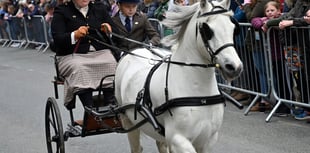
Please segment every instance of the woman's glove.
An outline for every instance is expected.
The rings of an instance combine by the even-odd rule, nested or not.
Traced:
[[[80,28],[74,31],[74,38],[77,40],[85,36],[88,32],[88,27],[86,26],[80,26],[82,27],[78,27]]]
[[[102,23],[101,26],[101,31],[108,34],[112,33],[112,29],[111,26],[107,23]]]

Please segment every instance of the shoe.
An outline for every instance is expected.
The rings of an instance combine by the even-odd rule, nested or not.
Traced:
[[[250,111],[252,112],[256,112],[260,111],[260,103],[258,102],[252,107],[251,107]]]
[[[239,93],[237,94],[233,97],[233,98],[238,101],[240,101],[248,99],[250,96],[248,94],[244,93]]]
[[[290,113],[291,113],[289,108],[283,104],[281,104],[278,108],[275,113],[276,116],[282,117],[286,117],[290,115]]]
[[[248,98],[247,100],[240,101],[240,103],[244,106],[249,106],[251,103],[253,99],[252,98]]]
[[[14,43],[9,46],[15,48],[16,48],[20,46],[22,44],[18,43]]]
[[[233,92],[229,95],[232,97],[236,96],[236,95],[240,93],[237,91],[231,91]]]
[[[259,110],[260,112],[264,112],[272,109],[272,108],[271,104],[264,102],[260,102],[259,106]]]
[[[310,119],[310,115],[307,111],[302,111],[304,112],[299,114],[295,114],[295,116],[294,116],[296,120],[309,120]]]

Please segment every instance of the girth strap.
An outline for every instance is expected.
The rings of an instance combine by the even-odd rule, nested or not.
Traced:
[[[154,128],[157,131],[162,135],[164,136],[165,134],[165,130],[163,126],[158,122],[154,114],[152,109],[153,105],[151,101],[150,92],[150,85],[151,79],[154,73],[159,67],[162,63],[162,61],[152,67],[148,75],[147,76],[144,86],[144,87],[138,94],[136,99],[135,110],[135,120],[137,117],[137,113],[138,113],[148,120],[148,121]]]
[[[159,115],[170,109],[174,107],[189,106],[195,106],[212,105],[222,103],[226,102],[225,101],[225,99],[223,95],[218,95],[214,96],[198,97],[188,97],[178,98],[172,99],[168,101],[154,109],[154,112],[155,116]]]

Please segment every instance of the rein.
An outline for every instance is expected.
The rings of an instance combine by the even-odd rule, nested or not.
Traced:
[[[115,46],[108,43],[102,41],[92,36],[88,35],[84,36],[87,38],[97,42],[110,48],[116,50],[120,52],[124,52],[127,54],[129,54],[137,57],[154,61],[159,62],[169,63],[177,65],[186,66],[198,67],[207,68],[214,67],[218,68],[221,66],[218,64],[207,64],[189,63],[181,62],[177,61],[165,60],[166,58],[163,56],[157,53],[153,50],[154,46],[139,42],[136,41],[114,33],[112,33],[113,36],[130,41],[134,43],[138,43],[144,45],[142,46],[146,46],[146,48],[154,54],[163,59],[161,60],[150,58],[133,53],[127,50],[123,50],[118,47]]]

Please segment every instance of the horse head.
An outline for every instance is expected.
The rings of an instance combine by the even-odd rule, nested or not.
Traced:
[[[216,1],[201,0],[200,2],[190,6],[183,7],[177,6],[170,2],[169,10],[166,14],[166,19],[162,22],[165,26],[173,28],[179,27],[178,33],[166,37],[162,39],[162,43],[167,46],[171,46],[176,43],[174,52],[182,52],[181,55],[187,54],[187,56],[192,58],[191,61],[185,61],[188,62],[200,62],[206,64],[217,64],[224,78],[229,81],[238,77],[243,70],[243,66],[234,47],[234,35],[238,33],[238,23],[232,16],[233,12],[228,10],[230,4],[230,0]],[[175,58],[178,60],[184,60],[184,58]]]
[[[203,44],[204,48],[200,49],[202,55],[203,55],[213,63],[219,64],[219,69],[223,76],[226,80],[230,81],[234,79],[239,76],[243,69],[243,65],[239,58],[234,46],[234,35],[238,34],[239,30],[239,25],[237,21],[232,17],[232,12],[228,10],[230,4],[229,0],[226,1],[224,0],[220,2],[216,1],[212,1],[208,2],[207,0],[201,0],[200,5],[200,9],[198,13],[197,30],[198,28],[197,37],[197,44]],[[207,51],[208,55],[205,54]]]

